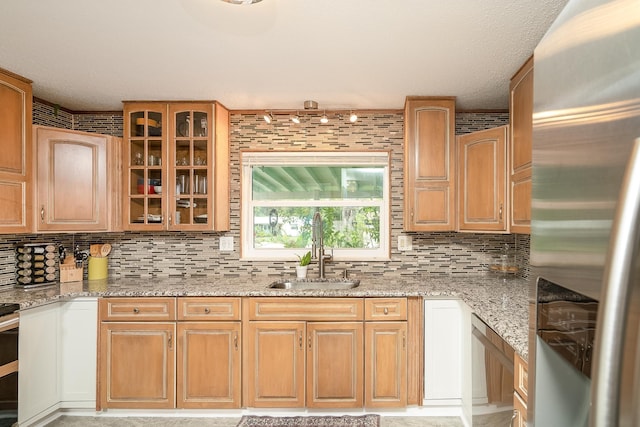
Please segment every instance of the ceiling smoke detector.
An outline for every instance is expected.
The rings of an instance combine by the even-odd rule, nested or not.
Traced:
[[[304,109],[307,110],[314,110],[318,109],[318,104],[316,101],[310,100],[306,100],[308,101],[304,101]]]

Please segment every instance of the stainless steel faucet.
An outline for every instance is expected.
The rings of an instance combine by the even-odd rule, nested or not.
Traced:
[[[319,267],[319,279],[325,279],[325,263],[332,260],[332,255],[325,254],[325,251],[323,241],[323,225],[322,218],[319,212],[315,212],[312,223],[312,260],[317,260]]]

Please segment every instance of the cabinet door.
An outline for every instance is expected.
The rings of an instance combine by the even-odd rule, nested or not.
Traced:
[[[362,371],[363,351],[363,329],[362,322],[334,323],[330,321],[320,323],[308,323],[307,328],[307,407],[314,408],[358,408],[363,406],[363,375]]]
[[[459,231],[481,231],[508,232],[507,212],[506,169],[507,135],[507,126],[495,128],[463,135],[459,137],[458,146],[459,184]]]
[[[2,154],[0,158],[0,233],[24,233],[32,231],[32,146],[31,142],[32,134],[32,90],[30,81],[16,75],[0,70],[0,140],[2,144]]]
[[[116,323],[102,322],[100,333],[100,391],[102,408],[175,408],[175,365],[176,361],[174,347],[175,323],[148,322]]]
[[[459,301],[434,299],[436,300],[426,300],[424,304],[425,313],[424,320],[424,376],[425,380],[424,387],[424,394],[425,404],[436,405],[459,405],[462,400],[462,384],[463,376],[462,371],[463,341],[462,310]]]
[[[248,382],[248,407],[303,407],[305,402],[304,396],[305,350],[305,322],[259,322],[250,322],[248,329],[247,364],[244,369],[245,375],[250,375]]]
[[[510,165],[511,211],[510,220],[511,232],[530,234],[531,217],[532,135],[533,95],[533,57],[531,57],[521,68],[511,80],[510,87]]]
[[[169,131],[169,167],[168,182],[173,184],[168,187],[170,216],[173,220],[169,225],[169,229],[192,230],[212,230],[213,210],[214,197],[208,197],[214,193],[214,147],[215,141],[214,136],[215,124],[213,120],[214,114],[214,104],[208,103],[176,103],[169,105],[170,126]]]
[[[455,104],[455,98],[408,97],[405,106],[405,135],[404,182],[405,188],[404,229],[408,231],[450,231],[455,229]]]
[[[365,334],[366,338],[365,345],[366,350],[365,361],[365,407],[405,407],[407,403],[407,353],[406,346],[407,322],[365,322]]]
[[[513,427],[527,427],[527,404],[523,400],[518,393],[513,392],[514,402],[513,400],[514,408],[514,414],[515,418],[512,422]]]
[[[109,223],[107,173],[107,156],[109,136],[71,131],[47,127],[34,127],[34,134],[37,150],[37,231],[107,231]]]
[[[74,300],[63,303],[60,310],[61,326],[60,337],[61,343],[60,378],[62,407],[71,408],[95,408],[96,402],[96,371],[97,349],[96,345],[97,339],[97,298],[75,298]]]
[[[18,411],[18,421],[20,425],[29,425],[34,421],[54,411],[60,399],[60,385],[58,376],[59,364],[59,327],[60,311],[58,302],[20,312],[19,340]]]
[[[167,103],[133,103],[124,103],[124,132],[122,158],[122,168],[123,172],[122,183],[122,227],[126,230],[163,230],[168,220],[165,216],[166,206],[165,196],[167,187],[175,184],[168,182],[165,167],[168,161],[167,156]]]
[[[178,352],[177,371],[177,408],[239,408],[241,403],[240,334],[241,327],[239,322],[184,322],[177,325],[178,340],[177,345]]]

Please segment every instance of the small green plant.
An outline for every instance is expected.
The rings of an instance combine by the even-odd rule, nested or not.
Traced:
[[[298,255],[299,263],[300,266],[306,266],[310,264],[311,260],[311,253],[309,250],[307,253],[302,256]]]

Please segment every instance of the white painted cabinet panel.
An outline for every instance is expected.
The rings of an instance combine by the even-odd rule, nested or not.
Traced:
[[[96,394],[96,368],[97,346],[97,298],[77,298],[72,301],[62,303],[60,317],[60,324],[61,354],[60,361],[61,407],[66,408],[95,408]]]
[[[462,336],[462,311],[461,302],[457,300],[425,300],[425,314],[424,318],[425,326],[424,357],[424,405],[440,405],[444,406],[453,405],[460,406],[462,401],[462,359],[463,355]]]
[[[28,425],[33,421],[50,413],[58,408],[60,390],[58,378],[59,354],[59,303],[53,303],[20,312],[19,341],[19,384],[18,397],[19,401],[18,416],[19,425]]]

